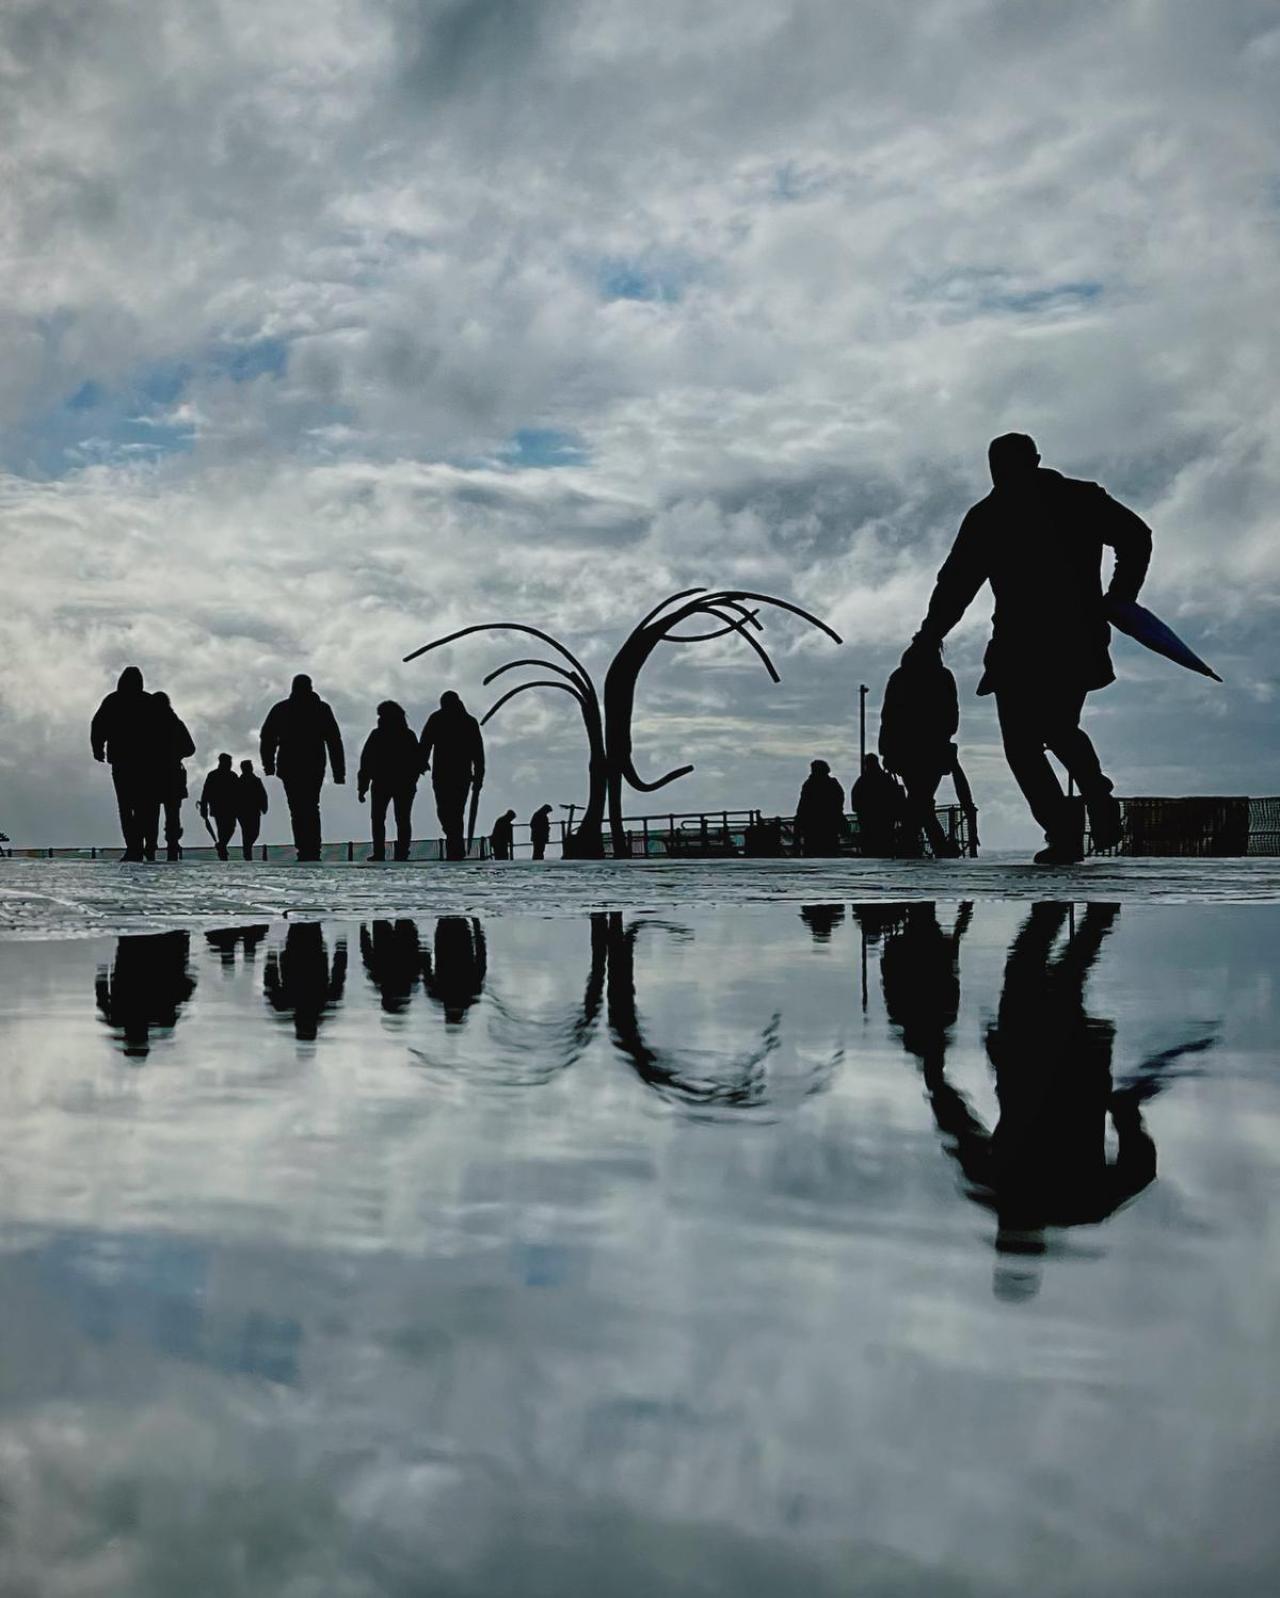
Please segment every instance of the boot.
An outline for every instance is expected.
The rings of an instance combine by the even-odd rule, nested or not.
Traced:
[[[1093,853],[1103,853],[1115,848],[1121,842],[1123,834],[1121,803],[1109,794],[1089,804],[1088,811]]]

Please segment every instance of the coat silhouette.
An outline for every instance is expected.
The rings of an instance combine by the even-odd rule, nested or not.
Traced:
[[[315,692],[308,675],[295,676],[289,697],[273,706],[263,724],[260,739],[260,757],[265,775],[278,775],[284,787],[299,861],[319,861],[321,853],[321,822],[319,800],[326,769],[326,756],[335,784],[345,782],[345,756],[340,732],[331,707]]]
[[[94,985],[100,1017],[112,1030],[113,1039],[126,1057],[140,1062],[148,1056],[155,1036],[169,1036],[176,1026],[183,1006],[195,991],[196,979],[189,964],[190,942],[187,931],[119,937],[112,966],[100,970]]]
[[[412,809],[421,768],[419,741],[408,725],[404,708],[389,699],[378,706],[378,722],[366,740],[361,753],[358,775],[358,797],[361,803],[371,793],[370,818],[373,848],[371,859],[382,862],[386,856],[386,817],[388,806],[393,806],[397,833],[394,857],[399,861],[408,860],[412,834]]]
[[[530,818],[529,825],[533,860],[544,860],[550,836],[552,806],[544,803]]]
[[[347,949],[345,939],[338,938],[331,965],[321,925],[315,922],[293,924],[289,927],[282,950],[269,950],[264,971],[264,995],[268,1004],[278,1015],[291,1021],[298,1042],[316,1041],[321,1024],[340,1004],[345,988]]]
[[[844,791],[839,781],[832,776],[827,761],[814,760],[800,793],[794,818],[804,856],[829,857],[839,854],[841,841],[846,829],[844,810]]]
[[[484,990],[487,968],[487,945],[482,923],[476,917],[444,916],[437,921],[432,947],[423,946],[422,965],[424,987],[428,996],[443,1009],[447,1025],[462,1025],[467,1011],[478,1001]]]
[[[1152,553],[1147,524],[1094,483],[1074,480],[1041,466],[1033,439],[1012,433],[993,440],[988,452],[994,489],[967,513],[950,553],[939,572],[920,635],[930,643],[939,643],[986,583],[996,597],[992,631],[978,694],[995,693],[1006,759],[1046,837],[1045,863],[1072,860],[1081,854],[1078,824],[1045,752],[1047,748],[1062,760],[1084,799],[1097,847],[1109,847],[1119,836],[1119,811],[1092,744],[1078,724],[1087,693],[1114,681],[1106,601],[1137,599]],[[1116,563],[1106,592],[1101,583],[1103,549],[1113,549]]]
[[[116,689],[105,697],[91,721],[90,736],[94,759],[110,765],[125,848],[123,859],[141,862],[149,851],[153,858],[158,834],[161,780],[169,729],[152,696],[145,691],[141,669],[130,665],[121,672]]]
[[[495,821],[490,840],[494,860],[510,860],[513,856],[513,824],[517,813],[513,810],[508,810]]]
[[[485,771],[485,752],[479,723],[466,710],[459,696],[454,691],[446,691],[441,697],[439,709],[428,718],[420,738],[421,770],[430,770],[438,817],[445,836],[448,859],[465,859],[468,840],[466,814],[468,794],[478,795],[483,786]]]
[[[253,767],[252,760],[241,760],[238,795],[238,814],[241,831],[241,841],[244,860],[252,860],[253,849],[259,834],[263,816],[268,812],[269,802],[265,786]]]
[[[959,761],[954,740],[960,719],[955,678],[942,662],[940,646],[918,639],[906,650],[886,686],[880,720],[878,748],[883,767],[900,778],[906,789],[906,819],[927,838],[934,856],[950,856],[958,852],[936,818],[936,793],[944,775],[952,775],[961,804],[972,812],[972,796]]]
[[[157,711],[158,735],[161,741],[162,756],[157,775],[158,793],[164,819],[164,833],[168,859],[180,859],[182,834],[181,807],[188,794],[187,774],[183,762],[195,754],[196,746],[186,725],[172,708],[168,694],[161,689],[151,695]]]
[[[228,859],[228,844],[235,832],[241,813],[240,779],[232,766],[232,756],[226,752],[218,756],[218,765],[207,774],[203,784],[199,804],[200,815],[207,821],[213,819],[215,847],[219,860]]]
[[[862,772],[854,784],[850,796],[851,805],[858,817],[860,852],[865,857],[889,857],[897,853],[899,825],[904,812],[904,796],[897,784],[881,767],[877,756],[869,754],[864,759]]]
[[[400,1015],[406,1011],[421,978],[423,957],[416,925],[412,919],[399,919],[394,921],[378,920],[360,927],[360,950],[367,977],[381,995],[381,1008],[387,1015]]]

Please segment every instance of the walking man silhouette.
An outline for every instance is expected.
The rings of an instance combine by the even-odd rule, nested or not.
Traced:
[[[421,770],[430,770],[438,817],[446,838],[447,858],[459,861],[467,856],[467,842],[464,819],[469,791],[474,803],[483,787],[485,771],[485,752],[479,723],[466,710],[459,696],[452,690],[441,695],[440,706],[427,720],[420,738]]]
[[[372,844],[371,861],[386,861],[386,817],[388,806],[393,805],[396,827],[395,860],[408,861],[412,832],[412,809],[421,770],[421,758],[418,739],[408,725],[405,710],[397,702],[388,700],[377,706],[378,722],[367,738],[362,750],[358,774],[358,800],[363,804],[371,789],[370,815]]]
[[[341,735],[332,709],[315,691],[310,677],[301,673],[293,679],[290,696],[273,706],[261,728],[260,753],[263,771],[267,776],[278,775],[284,786],[299,863],[319,861],[321,853],[320,794],[326,771],[326,755],[335,784],[345,783],[345,756]]]
[[[844,791],[840,782],[831,773],[828,762],[816,758],[810,764],[810,774],[802,785],[794,819],[804,855],[811,857],[831,857],[839,854],[841,837],[845,830]]]
[[[976,816],[967,779],[959,763],[955,737],[960,722],[955,678],[943,663],[940,646],[918,639],[909,646],[887,681],[880,719],[878,749],[884,768],[900,777],[906,789],[906,805],[909,822],[925,835],[934,858],[954,857],[959,851],[938,822],[935,805],[937,789],[944,775],[951,773],[959,801],[968,814],[971,832],[976,832]]]
[[[268,795],[262,780],[255,771],[251,759],[241,760],[238,795],[239,815],[243,856],[244,860],[252,860],[254,845],[258,837],[263,816],[267,813],[269,806]]]
[[[1137,599],[1151,555],[1151,532],[1143,521],[1094,483],[1070,479],[1043,467],[1033,439],[1020,433],[995,438],[988,449],[993,491],[969,510],[938,577],[918,639],[936,646],[957,623],[984,583],[990,583],[995,599],[993,628],[977,693],[995,695],[1006,759],[1045,837],[1047,846],[1034,857],[1038,864],[1070,863],[1082,857],[1082,836],[1045,749],[1060,758],[1085,800],[1095,849],[1106,849],[1119,840],[1120,812],[1091,741],[1079,725],[1086,695],[1114,681],[1106,601]],[[1101,575],[1103,546],[1115,551],[1114,569],[1105,595]]]
[[[531,817],[529,823],[533,860],[540,861],[544,859],[550,836],[552,805],[548,803],[541,806]]]
[[[186,725],[172,708],[169,695],[160,689],[151,695],[157,713],[159,756],[157,779],[160,804],[163,811],[167,858],[171,861],[180,859],[182,838],[181,807],[188,794],[187,776],[183,761],[195,754],[195,744]]]
[[[241,806],[240,781],[232,766],[232,756],[228,753],[221,753],[215,768],[207,774],[202,789],[198,809],[207,825],[212,815],[216,853],[219,860],[228,860],[228,843],[234,835],[239,819]]]
[[[125,848],[123,860],[135,862],[142,861],[149,847],[153,859],[160,799],[158,770],[162,762],[160,717],[152,695],[145,691],[141,669],[130,665],[121,672],[116,689],[104,698],[92,720],[90,734],[94,760],[110,764]]]
[[[509,809],[495,821],[490,840],[493,858],[497,860],[511,860],[513,856],[513,825],[516,815],[515,809]]]

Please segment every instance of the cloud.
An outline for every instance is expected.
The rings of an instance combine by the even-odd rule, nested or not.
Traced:
[[[848,639],[840,654],[777,621],[783,692],[716,655],[717,703],[660,743],[674,755],[718,751],[668,801],[790,809],[797,784],[796,725],[850,778],[858,681],[878,687],[924,607],[933,568],[982,481],[985,440],[1012,425],[1034,432],[1054,465],[1104,482],[1157,529],[1152,600],[1234,666],[1224,690],[1133,660],[1098,708],[1099,735],[1122,788],[1213,789],[1224,767],[1253,792],[1280,784],[1278,741],[1254,714],[1276,682],[1272,621],[1280,589],[1280,402],[1276,397],[1275,13],[1260,0],[1170,11],[1133,2],[1033,10],[988,0],[783,6],[776,0],[628,6],[425,0],[230,0],[222,6],[19,0],[0,19],[0,457],[8,602],[0,627],[0,825],[32,843],[111,836],[109,795],[83,763],[87,714],[125,660],[137,658],[197,725],[201,748],[242,747],[295,668],[309,667],[358,740],[380,695],[397,694],[419,715],[449,681],[478,703],[502,646],[473,641],[407,669],[398,656],[435,633],[491,616],[547,623],[602,671],[613,643],[663,591],[703,581],[768,587],[818,608]],[[581,784],[577,731],[555,703],[522,722],[523,699],[493,723],[495,792],[521,810]],[[641,687],[649,707],[709,677],[709,657],[671,650]],[[1170,745],[1161,705],[1184,726],[1214,715],[1222,736]],[[951,650],[965,686],[976,677],[980,616]],[[966,698],[965,742],[992,743],[989,707]],[[983,808],[1022,817],[994,760]],[[336,796],[327,830],[359,832],[360,812]]]

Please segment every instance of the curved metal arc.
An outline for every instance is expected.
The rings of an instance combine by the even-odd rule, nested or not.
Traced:
[[[540,679],[521,684],[507,691],[488,711],[481,719],[480,725],[484,725],[509,701],[527,690],[543,687],[556,689],[570,694],[582,703],[581,695],[575,687],[565,682],[546,679]]]
[[[727,621],[725,627],[712,633],[689,637],[672,639],[670,634],[663,635],[663,640],[681,643],[700,641],[704,639],[725,636],[731,632],[736,632],[760,658],[772,680],[777,684],[781,679],[768,654],[760,643],[746,631],[747,622],[742,620],[737,622]],[[727,620],[720,611],[708,606],[705,613],[722,620]]]
[[[483,680],[483,685],[487,686],[500,676],[512,670],[527,667],[535,667],[552,671],[565,678],[573,685],[572,690],[584,705],[587,701],[576,673],[553,662],[532,658],[525,658],[506,663],[488,674]]]
[[[704,641],[726,636],[730,631],[740,631],[749,625],[755,626],[757,630],[764,630],[757,611],[746,611],[744,607],[733,605],[725,607],[739,612],[737,619],[727,621],[725,625],[710,632],[678,636],[669,632],[664,635],[664,640],[680,643]],[[719,612],[708,610],[708,614],[719,614]]]
[[[684,599],[694,594],[706,593],[706,589],[700,585],[676,592],[670,595],[647,613],[634,627],[630,636],[634,636],[646,627],[666,608],[680,599]]]
[[[570,650],[550,634],[529,624],[510,622],[497,622],[472,625],[430,642],[402,658],[407,663],[428,652],[470,635],[481,632],[503,630],[519,631],[538,638],[570,662],[580,678],[585,689],[594,692],[594,687],[586,670]]]
[[[755,601],[787,611],[805,620],[825,633],[837,644],[843,644],[843,639],[827,623],[794,603],[755,591],[737,590],[724,590],[707,595],[708,602],[716,604],[733,601]]]
[[[630,786],[641,792],[654,792],[683,776],[692,772],[695,768],[691,763],[674,769],[655,781],[648,781],[641,779],[635,769],[632,757],[629,754],[622,767],[623,772]]]

